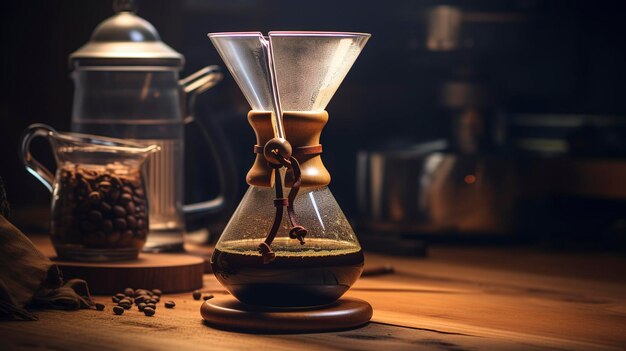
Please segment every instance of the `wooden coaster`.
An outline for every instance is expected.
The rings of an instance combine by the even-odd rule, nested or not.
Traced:
[[[201,314],[206,324],[215,328],[255,333],[289,333],[326,332],[354,328],[365,324],[371,319],[373,312],[371,305],[365,301],[353,298],[342,298],[330,305],[312,308],[296,309],[270,308],[247,305],[240,302],[232,296],[228,295],[214,298],[203,303],[201,307]]]
[[[78,262],[64,261],[53,258],[54,262],[59,266],[65,279],[79,278],[87,281],[92,294],[110,294],[123,291],[126,287],[151,289],[157,288],[167,293],[195,290],[203,286],[204,258],[183,254],[145,254],[141,253],[137,260],[109,262]]]

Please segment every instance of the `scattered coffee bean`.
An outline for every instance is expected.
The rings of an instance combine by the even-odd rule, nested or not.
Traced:
[[[121,302],[120,301],[120,299],[115,296],[112,297],[112,302],[117,303]]]
[[[148,307],[154,309],[156,309],[156,305],[153,303],[147,303],[146,306],[147,309]]]
[[[153,316],[155,313],[155,309],[154,309],[150,307],[145,307],[143,311],[146,316]]]
[[[200,300],[201,296],[201,292],[199,290],[195,290],[194,292],[193,290],[192,296],[194,300]]]
[[[175,305],[176,305],[174,301],[166,301],[164,304],[165,307],[170,309],[175,307]]]
[[[139,311],[143,311],[146,306],[146,303],[142,303],[144,302],[140,303],[137,306]]]
[[[101,303],[95,303],[96,310],[99,311],[103,311],[105,309],[105,305]]]
[[[152,293],[157,296],[161,296],[162,295],[162,291],[159,289],[155,289],[151,290]]]
[[[134,294],[134,290],[131,288],[127,288],[124,290],[124,294],[129,297],[132,297]]]
[[[126,297],[126,295],[122,293],[117,293],[115,296],[119,299],[121,300],[122,299]]]
[[[119,306],[115,306],[113,307],[113,311],[116,315],[120,315],[124,313],[124,308],[123,308]]]
[[[207,294],[203,296],[202,299],[206,301],[207,300],[211,299],[215,296],[212,294]]]

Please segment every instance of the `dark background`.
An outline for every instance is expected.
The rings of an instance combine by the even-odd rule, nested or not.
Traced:
[[[426,140],[451,137],[451,121],[439,101],[439,92],[442,81],[469,80],[488,85],[496,93],[498,110],[505,114],[536,113],[626,116],[626,26],[623,19],[626,7],[622,1],[521,0],[465,1],[291,1],[227,0],[209,1],[191,0],[187,1],[138,1],[138,13],[157,28],[163,40],[187,58],[181,78],[208,64],[224,65],[206,36],[210,31],[322,30],[370,32],[372,37],[327,109],[331,117],[322,137],[325,150],[324,161],[333,176],[332,190],[349,217],[356,216],[355,185],[355,164],[357,150],[404,145]],[[2,47],[0,97],[0,175],[4,180],[14,212],[33,207],[47,208],[50,196],[47,190],[25,171],[17,156],[19,134],[29,124],[37,122],[47,123],[60,130],[69,130],[73,87],[69,76],[68,55],[86,42],[97,24],[113,14],[110,0],[92,1],[12,1],[3,5],[1,24]],[[202,120],[211,120],[223,130],[236,157],[242,192],[246,187],[243,176],[254,158],[250,151],[255,138],[244,117],[249,107],[227,71],[224,81],[198,99],[197,116]],[[427,9],[442,4],[458,6],[465,13],[480,14],[472,21],[463,23],[459,48],[445,52],[427,51],[425,40]],[[189,165],[187,190],[189,199],[216,192],[213,169],[198,135],[190,130],[187,157]],[[46,146],[39,142],[35,151],[45,159]]]

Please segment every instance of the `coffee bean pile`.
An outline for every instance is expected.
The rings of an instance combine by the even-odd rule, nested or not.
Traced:
[[[118,315],[123,314],[125,310],[130,310],[134,304],[137,306],[138,311],[142,312],[147,316],[152,316],[156,313],[157,305],[160,301],[162,293],[160,289],[146,290],[148,289],[138,289],[126,288],[123,293],[118,293],[111,297],[112,302],[118,304],[113,308],[113,312]],[[176,304],[172,301],[167,301],[164,305],[168,308],[173,308]]]
[[[143,248],[148,230],[147,205],[144,184],[139,170],[132,170],[120,164],[111,164],[106,166],[81,167],[73,165],[67,165],[60,170],[59,186],[57,190],[58,198],[54,206],[52,238],[56,244],[79,244],[88,248]]]

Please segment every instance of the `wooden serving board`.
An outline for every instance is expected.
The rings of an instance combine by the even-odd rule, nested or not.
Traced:
[[[92,294],[110,294],[123,291],[126,287],[152,289],[157,288],[166,293],[189,291],[201,288],[203,284],[203,275],[205,267],[205,258],[184,254],[140,254],[137,260],[110,262],[75,262],[52,259],[61,270],[65,279],[77,278],[86,280]]]

